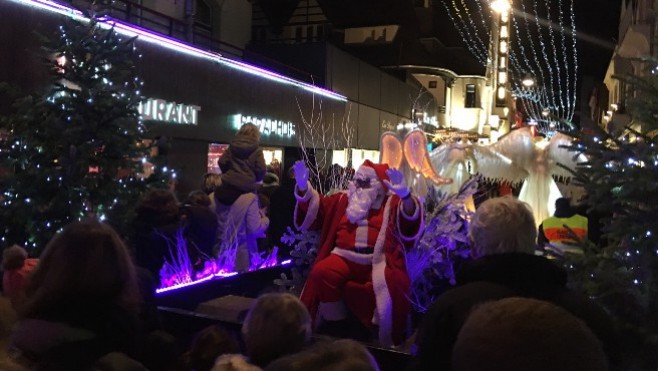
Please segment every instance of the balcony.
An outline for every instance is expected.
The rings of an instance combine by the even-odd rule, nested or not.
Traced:
[[[250,51],[212,37],[212,30],[210,26],[195,22],[193,18],[184,20],[172,17],[128,0],[113,0],[110,5],[109,16],[115,19],[138,26],[170,38],[191,44],[201,49],[221,54],[223,57],[253,63],[262,67],[274,70],[279,73],[298,80],[316,85],[321,79],[308,72],[278,61],[267,56]],[[68,6],[74,5],[80,8],[81,1],[67,0],[55,0]]]

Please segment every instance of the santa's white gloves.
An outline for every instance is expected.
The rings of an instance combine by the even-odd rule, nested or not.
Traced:
[[[388,188],[402,199],[407,199],[410,195],[410,191],[404,181],[404,176],[399,170],[394,168],[391,168],[385,171],[390,180],[383,180],[384,183]]]
[[[307,190],[308,186],[309,171],[304,162],[300,160],[295,162],[293,166],[294,175],[298,191],[304,192]]]

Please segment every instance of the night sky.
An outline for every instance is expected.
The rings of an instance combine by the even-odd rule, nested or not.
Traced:
[[[576,29],[580,33],[595,37],[604,42],[614,45],[617,43],[619,18],[622,0],[574,0]],[[581,75],[593,75],[601,80],[604,78],[613,50],[593,42],[587,41],[587,39],[579,38],[577,43],[579,62],[579,67]]]

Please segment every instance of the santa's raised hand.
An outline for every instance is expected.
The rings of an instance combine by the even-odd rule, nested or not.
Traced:
[[[384,183],[388,188],[402,199],[407,199],[410,195],[410,191],[408,187],[404,181],[404,175],[397,169],[393,168],[389,168],[386,173],[390,180],[383,180]]]
[[[304,162],[300,160],[295,162],[293,166],[293,170],[297,188],[303,194],[307,190],[308,186],[309,171]]]

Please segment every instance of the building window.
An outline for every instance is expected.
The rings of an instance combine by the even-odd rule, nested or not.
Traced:
[[[476,85],[474,84],[467,84],[466,86],[465,107],[466,108],[476,108],[477,106],[477,102]]]
[[[323,39],[324,35],[324,25],[317,25],[316,29],[316,33],[317,39],[321,41]]]
[[[312,42],[314,37],[314,27],[312,26],[308,26],[306,30],[306,34],[307,40],[308,42]]]
[[[296,27],[295,32],[295,41],[299,43],[302,41],[303,32],[302,27]]]

